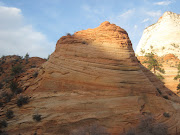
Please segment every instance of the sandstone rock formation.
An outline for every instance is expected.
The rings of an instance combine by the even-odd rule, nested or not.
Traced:
[[[139,56],[143,56],[145,53],[154,52],[159,56],[163,56],[167,54],[173,54],[179,58],[180,60],[180,15],[172,12],[165,12],[162,17],[158,20],[158,22],[146,28],[143,33],[142,37],[138,45],[136,50],[136,54]],[[144,50],[144,54],[143,52]]]
[[[43,64],[39,71],[38,76],[27,85],[22,83],[22,87],[26,88],[25,94],[29,95],[31,98],[29,104],[25,105],[20,108],[15,107],[16,99],[15,99],[10,103],[3,107],[0,118],[4,119],[5,117],[3,110],[10,108],[15,112],[15,116],[12,120],[8,120],[8,126],[6,130],[11,134],[20,134],[27,135],[32,134],[35,132],[42,135],[68,135],[80,128],[96,123],[106,128],[109,133],[113,135],[117,135],[126,131],[131,127],[135,127],[141,116],[147,114],[152,114],[158,122],[166,124],[169,130],[169,133],[173,135],[176,131],[180,132],[180,106],[179,98],[172,92],[168,89],[148,70],[139,63],[132,48],[132,45],[127,33],[125,30],[115,25],[108,22],[104,22],[98,27],[94,29],[89,29],[77,32],[72,35],[63,36],[57,42],[55,52],[51,55],[49,60]],[[34,122],[32,118],[33,114],[38,114],[42,115],[42,120],[39,122]],[[170,117],[168,118],[163,115],[164,112],[170,113]],[[169,100],[162,97],[167,96]]]
[[[177,93],[177,86],[179,83],[179,78],[178,80],[174,80],[174,78],[177,74],[178,70],[177,69],[177,65],[178,65],[180,61],[177,57],[172,54],[167,54],[167,55],[160,57],[156,56],[156,58],[159,62],[160,63],[163,65],[163,69],[165,70],[165,74],[163,74],[164,79],[163,81],[165,86],[169,89],[176,93]],[[140,62],[143,63],[143,61],[147,60],[146,59],[146,57],[142,56],[138,56],[140,57],[137,57]],[[145,66],[146,66],[146,64],[142,64]]]

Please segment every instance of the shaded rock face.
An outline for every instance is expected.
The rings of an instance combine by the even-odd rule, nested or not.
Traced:
[[[30,135],[36,132],[39,134],[52,134],[68,135],[81,128],[95,124],[100,125],[106,129],[109,134],[117,135],[126,131],[137,124],[141,115],[152,113],[157,121],[160,122],[166,123],[169,128],[169,133],[175,133],[176,128],[180,130],[179,124],[180,120],[179,114],[179,101],[176,95],[169,90],[148,70],[139,63],[135,56],[131,42],[126,32],[121,28],[108,22],[104,22],[98,27],[94,29],[89,29],[77,32],[72,35],[68,35],[60,38],[57,43],[55,52],[51,55],[49,60],[42,65],[38,76],[25,91],[31,98],[30,103],[20,108],[12,107],[13,110],[16,114],[16,120],[10,120],[8,129],[6,130],[10,133],[18,133]],[[39,122],[33,122],[32,115],[37,113],[42,115],[42,120]],[[168,112],[172,117],[166,119],[163,115],[164,112]],[[172,93],[168,100],[161,97],[168,94],[168,91]],[[161,95],[157,90],[157,88],[161,90]]]
[[[146,28],[143,33],[142,37],[137,47],[136,52],[137,55],[142,56],[146,53],[153,52],[154,52],[159,56],[163,56],[167,54],[173,54],[179,58],[180,58],[180,19],[180,15],[172,12],[165,12],[162,17],[158,20],[158,22]],[[145,53],[141,53],[143,52],[141,50],[145,51]]]

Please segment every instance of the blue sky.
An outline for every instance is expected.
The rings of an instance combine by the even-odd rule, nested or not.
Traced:
[[[180,0],[33,0],[29,1],[25,0],[0,0],[0,55],[8,55],[16,54],[24,56],[28,52],[32,56],[37,56],[45,58],[54,51],[56,42],[59,38],[67,33],[72,33],[83,29],[94,28],[98,26],[105,21],[109,21],[123,28],[127,31],[132,42],[134,51],[142,35],[144,29],[151,24],[156,23],[160,16],[162,16],[165,11],[171,11],[179,14],[180,10]]]

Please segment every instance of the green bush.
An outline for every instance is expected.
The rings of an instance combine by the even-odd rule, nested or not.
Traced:
[[[6,115],[6,116],[8,119],[12,119],[14,116],[14,112],[11,110],[7,110]]]
[[[28,103],[29,103],[29,97],[24,96],[26,97],[22,96],[20,96],[17,100],[17,106],[20,107]]]
[[[8,103],[9,102],[10,102],[13,96],[13,95],[6,92],[2,93],[2,95],[4,102]]]
[[[19,64],[15,66],[11,69],[12,75],[17,75],[23,72],[23,68],[21,64]]]
[[[18,87],[18,83],[15,81],[11,81],[10,86],[11,91],[15,94],[18,94],[22,92],[22,88]]]
[[[41,115],[37,114],[33,115],[33,120],[37,121],[37,122],[41,121]]]
[[[170,114],[166,112],[163,113],[164,117],[168,117],[169,119],[170,115]]]

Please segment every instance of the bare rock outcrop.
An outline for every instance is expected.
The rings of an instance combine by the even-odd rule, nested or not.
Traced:
[[[152,114],[158,122],[166,124],[169,130],[169,133],[173,135],[176,131],[180,131],[180,107],[178,97],[164,86],[153,74],[139,63],[133,51],[131,42],[126,31],[115,24],[111,24],[108,22],[104,22],[98,28],[84,30],[77,32],[72,35],[69,34],[60,38],[57,43],[55,52],[51,55],[49,60],[43,64],[39,71],[38,77],[31,82],[31,86],[24,92],[31,97],[29,104],[25,105],[20,108],[11,105],[7,106],[12,108],[16,113],[16,117],[12,120],[8,121],[9,125],[7,129],[9,133],[28,135],[36,132],[39,134],[46,135],[50,134],[53,135],[57,134],[64,135],[68,135],[80,128],[96,123],[106,128],[109,133],[113,135],[117,135],[126,131],[130,128],[136,126],[141,116],[147,114]],[[38,114],[42,115],[42,120],[39,122],[34,122],[32,118],[33,114]],[[171,117],[167,118],[162,114],[165,112],[169,113]],[[172,93],[166,100],[163,96],[167,96],[168,93]],[[161,94],[158,90],[162,91]]]
[[[180,60],[180,15],[172,12],[167,11],[169,12],[165,12],[162,17],[161,16],[158,22],[148,27],[144,30],[143,34],[139,43],[136,50],[136,54],[139,56],[143,56],[146,54],[144,53],[154,52],[159,56],[163,56],[167,54],[173,54],[179,58]]]

